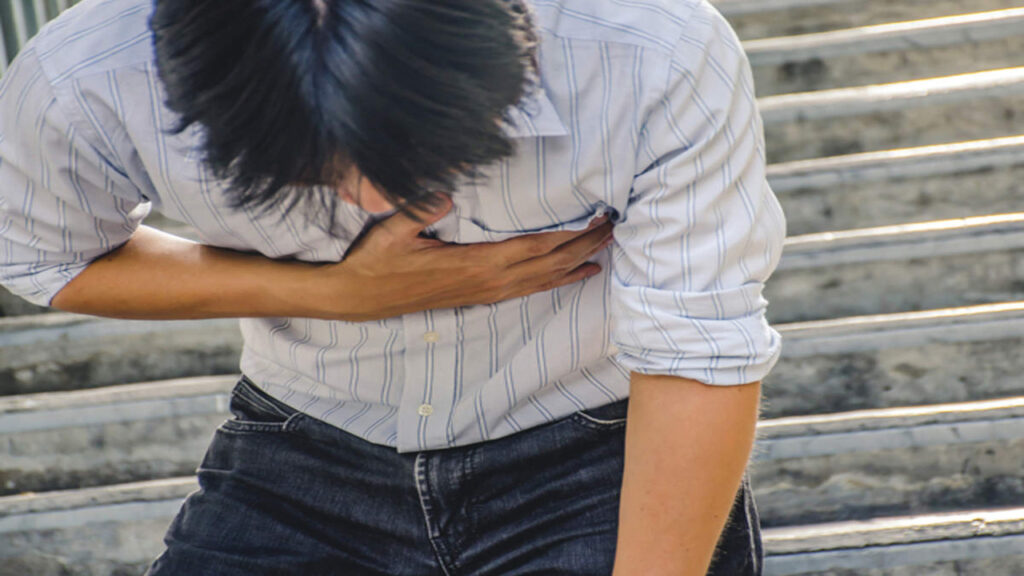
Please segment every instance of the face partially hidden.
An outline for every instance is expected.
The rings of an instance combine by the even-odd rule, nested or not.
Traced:
[[[357,170],[353,170],[353,174],[338,188],[338,194],[344,202],[355,205],[370,213],[385,213],[393,211],[395,208],[376,187]]]

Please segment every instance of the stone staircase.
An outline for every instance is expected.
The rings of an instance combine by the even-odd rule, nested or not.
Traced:
[[[767,286],[771,319],[785,339],[783,358],[764,385],[765,399],[750,471],[765,529],[766,575],[892,576],[1024,575],[1024,288],[1024,0],[717,0],[716,5],[733,22],[751,56],[768,142],[769,178],[788,216],[790,236],[780,267]],[[0,574],[138,575],[161,548],[161,535],[186,494],[195,489],[194,471],[212,432],[226,417],[240,341],[235,321],[127,322],[49,312],[0,293]]]

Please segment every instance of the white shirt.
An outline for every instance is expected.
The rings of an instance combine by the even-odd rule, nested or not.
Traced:
[[[487,185],[461,187],[454,196],[455,209],[434,228],[440,240],[459,243],[496,241],[525,233],[582,228],[599,213],[616,215],[615,244],[595,258],[603,273],[575,285],[497,304],[414,313],[377,322],[353,323],[295,318],[242,319],[242,371],[274,397],[367,440],[405,452],[452,447],[498,438],[628,396],[630,372],[674,375],[718,386],[761,381],[779,358],[781,338],[766,322],[762,286],[779,262],[786,221],[766,178],[763,130],[754,95],[750,65],[733,30],[707,0],[533,0],[541,38],[541,90],[528,97],[518,114],[517,155],[488,169]],[[230,210],[220,182],[197,160],[197,130],[170,137],[165,130],[174,123],[155,72],[148,21],[149,0],[86,0],[46,27],[21,53],[0,85],[0,283],[34,303],[45,304],[94,259],[124,243],[152,208],[194,227],[205,244],[315,262],[338,262],[371,216],[346,204],[338,213],[339,238],[303,221],[299,210],[283,219]]]

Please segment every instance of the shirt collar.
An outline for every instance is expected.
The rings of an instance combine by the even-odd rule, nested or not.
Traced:
[[[549,136],[564,136],[569,135],[567,129],[561,120],[553,104],[542,87],[538,87],[517,104],[509,109],[509,115],[513,123],[504,127],[506,134],[512,138],[525,138]]]

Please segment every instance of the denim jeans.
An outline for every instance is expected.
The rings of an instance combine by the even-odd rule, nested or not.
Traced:
[[[285,405],[243,378],[233,390],[229,406],[234,416],[219,426],[197,471],[200,488],[188,496],[164,536],[165,549],[148,570],[148,576],[366,575],[397,576],[611,575],[614,560],[628,398],[495,440],[451,449],[400,454],[392,447],[373,444]],[[746,473],[708,575],[720,576],[761,575],[763,556],[759,521]]]

